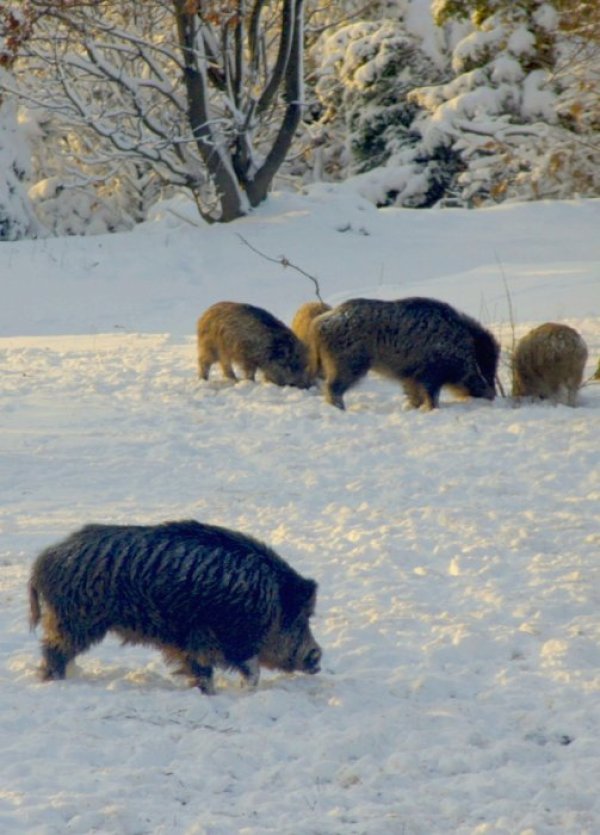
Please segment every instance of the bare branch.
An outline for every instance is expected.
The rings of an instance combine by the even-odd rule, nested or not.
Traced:
[[[275,263],[285,268],[289,267],[295,270],[310,280],[314,284],[316,297],[320,302],[324,301],[321,295],[319,282],[317,278],[291,262],[289,260],[286,256],[280,256],[276,258],[267,255],[248,242],[240,233],[236,233],[238,237],[244,245],[263,258],[273,263]]]
[[[150,0],[142,5],[133,0],[122,0],[117,4],[87,0],[47,2],[32,0],[38,13],[32,39],[28,38],[21,79],[21,98],[53,114],[53,137],[75,156],[85,144],[90,151],[92,130],[98,138],[97,160],[105,164],[111,150],[118,156],[129,155],[155,170],[168,182],[189,188],[195,200],[218,211],[211,219],[232,220],[261,202],[290,147],[301,117],[303,25],[303,0],[228,0],[220,3],[183,0]],[[88,164],[92,166],[94,153],[87,153]]]

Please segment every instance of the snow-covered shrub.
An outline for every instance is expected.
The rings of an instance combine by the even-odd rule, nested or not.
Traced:
[[[135,223],[144,221],[151,206],[163,196],[163,186],[149,166],[142,162],[129,159],[115,160],[108,156],[103,160],[92,136],[83,130],[76,132],[41,109],[23,108],[20,112],[20,122],[31,151],[31,170],[30,179],[34,184],[29,193],[37,214],[52,234],[95,234],[129,229]],[[93,159],[93,164],[86,163],[87,158]],[[79,160],[74,166],[73,159]]]
[[[465,206],[509,199],[565,198],[576,193],[590,195],[600,192],[600,147],[597,124],[592,130],[583,120],[594,63],[576,66],[575,53],[583,47],[561,29],[560,3],[526,0],[508,3],[502,0],[439,0],[434,5],[440,24],[452,17],[470,17],[474,27],[456,45],[453,52],[454,80],[441,85],[422,86],[408,97],[423,110],[412,125],[421,135],[420,155],[435,162],[442,148],[461,160],[446,196]]]
[[[326,146],[329,157],[342,162],[342,174],[366,172],[385,164],[407,147],[413,147],[418,138],[410,127],[418,107],[407,99],[409,91],[424,80],[440,81],[441,72],[424,50],[418,38],[407,31],[401,20],[386,19],[377,21],[362,21],[345,25],[333,32],[324,34],[314,48],[312,58],[317,67],[315,89],[322,111],[318,128],[338,135],[338,149],[329,141]]]
[[[13,240],[36,236],[40,230],[28,198],[25,181],[30,169],[30,155],[27,143],[18,123],[16,106],[11,100],[0,100],[0,241]]]
[[[96,184],[88,183],[85,187],[56,176],[39,181],[29,189],[29,197],[40,219],[51,233],[58,236],[67,235],[87,235],[100,234],[130,229],[134,224],[131,218],[120,207],[118,194],[104,193],[104,189]]]

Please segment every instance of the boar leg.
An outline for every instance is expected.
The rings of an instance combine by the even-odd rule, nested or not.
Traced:
[[[423,387],[423,386],[413,379],[406,378],[401,380],[401,383],[409,404],[411,407],[416,409],[420,408],[426,399],[427,396]]]
[[[260,677],[260,666],[258,656],[255,656],[243,662],[238,665],[238,669],[243,677],[244,683],[250,688],[255,688],[258,684]]]
[[[45,681],[61,679],[65,679],[67,663],[74,657],[74,653],[69,653],[57,646],[44,641],[42,645],[42,654],[43,660],[40,669],[40,677]]]
[[[439,403],[440,389],[439,387],[432,390],[428,387],[424,387],[425,394],[424,401],[421,407],[424,411],[430,411],[435,409],[439,407]]]
[[[220,357],[220,363],[223,375],[228,379],[236,381],[237,379],[232,366],[231,360],[227,357]]]
[[[343,410],[345,406],[342,397],[344,393],[366,375],[370,366],[370,359],[366,353],[357,352],[343,358],[343,362],[331,361],[328,357],[324,357],[325,385],[325,399],[331,404]]]
[[[198,354],[198,359],[199,377],[205,380],[209,379],[210,370],[217,357],[215,351],[208,345],[204,344],[199,347]]]
[[[340,381],[336,379],[330,381],[326,381],[324,388],[325,399],[332,405],[342,410],[345,410],[345,406],[342,395],[346,390],[347,387]]]
[[[213,667],[201,664],[191,656],[187,656],[187,665],[193,684],[199,688],[201,692],[207,695],[215,695],[215,689],[213,675]]]
[[[415,383],[419,388],[422,394],[422,401],[420,408],[424,411],[429,411],[439,407],[439,401],[442,383],[438,376],[434,374],[429,374],[418,380],[415,380]]]
[[[169,645],[159,645],[166,662],[170,664],[177,663],[178,667],[176,673],[187,676],[193,686],[197,686],[202,692],[208,695],[213,695],[215,691],[213,676],[213,667],[205,662],[195,654],[183,651],[176,647]]]
[[[571,383],[567,385],[567,391],[566,404],[571,407],[575,407],[577,402],[578,389],[578,385]]]
[[[102,640],[106,633],[106,628],[102,623],[92,626],[88,626],[87,630],[77,635],[61,620],[55,609],[49,608],[44,617],[44,636],[41,643],[42,655],[42,662],[40,670],[42,680],[64,679],[66,675],[66,668],[69,662],[92,645]]]
[[[251,381],[255,381],[255,377],[257,369],[257,365],[247,362],[242,364],[242,368],[243,374],[245,379]]]
[[[205,360],[199,357],[199,377],[204,380],[208,380],[211,366],[212,364],[209,360]]]

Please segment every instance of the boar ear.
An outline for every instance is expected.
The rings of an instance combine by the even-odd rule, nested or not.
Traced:
[[[314,611],[318,585],[313,579],[296,578],[292,581],[281,588],[281,599],[283,614],[283,621],[284,625],[288,626],[301,614],[310,617]]]

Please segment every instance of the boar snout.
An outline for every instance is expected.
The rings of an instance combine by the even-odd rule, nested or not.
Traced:
[[[302,664],[302,671],[311,674],[319,673],[321,668],[320,665],[322,654],[321,648],[315,647],[310,650],[304,658]]]

